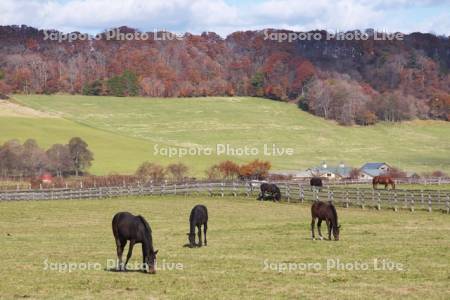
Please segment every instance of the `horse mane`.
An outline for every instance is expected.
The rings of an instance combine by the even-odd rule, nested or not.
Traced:
[[[330,208],[333,215],[334,221],[335,219],[336,224],[332,225],[337,227],[338,225],[338,219],[337,212],[335,208],[335,207],[332,202],[329,202]]]
[[[144,225],[149,234],[153,233],[152,232],[150,227],[148,223],[143,216],[139,215],[137,217],[139,218]]]
[[[143,216],[139,215],[137,217],[139,218],[144,225],[145,228],[147,232],[146,236],[148,239],[150,250],[153,251],[152,233],[150,226]]]

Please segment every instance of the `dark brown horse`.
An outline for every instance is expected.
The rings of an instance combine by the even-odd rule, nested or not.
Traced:
[[[206,237],[207,233],[208,213],[207,208],[203,205],[196,205],[191,211],[189,220],[190,224],[190,232],[187,234],[189,239],[189,246],[192,248],[196,246],[202,247],[202,242],[201,227],[203,224],[204,236],[204,243],[207,247],[207,239]],[[198,230],[198,234],[199,244],[195,244],[195,230],[196,226]]]
[[[319,188],[319,189],[323,187],[323,183],[321,178],[319,177],[314,177],[310,179],[310,185],[311,187],[315,187]]]
[[[393,179],[389,176],[375,176],[372,181],[373,187],[373,189],[377,189],[377,185],[380,184],[384,184],[385,188],[386,190],[390,184],[391,186],[392,187],[390,188],[395,189],[395,183]]]
[[[337,241],[339,240],[340,225],[338,225],[338,218],[336,210],[334,205],[330,202],[326,203],[321,201],[315,201],[311,208],[311,214],[312,216],[311,227],[312,238],[314,241],[315,237],[314,228],[316,219],[318,219],[317,225],[320,239],[323,239],[321,232],[321,223],[324,219],[326,221],[328,232],[328,239],[331,240],[331,232],[333,232],[334,239]]]
[[[268,183],[262,183],[260,187],[261,192],[258,197],[257,200],[263,200],[270,199],[274,201],[278,201],[278,203],[281,199],[281,193],[279,188],[276,184]]]
[[[149,274],[155,274],[156,255],[158,251],[154,251],[152,237],[152,232],[150,227],[146,220],[141,216],[135,216],[127,212],[120,212],[113,217],[112,224],[112,228],[116,243],[119,262],[118,266],[119,270],[126,270],[126,266],[132,254],[133,247],[137,243],[142,243],[143,261],[143,265],[145,269],[149,268]],[[130,243],[126,261],[124,265],[122,263],[122,255],[128,240]]]

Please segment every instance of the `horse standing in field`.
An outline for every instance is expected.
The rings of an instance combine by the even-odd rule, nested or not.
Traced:
[[[314,177],[310,179],[310,185],[311,187],[315,187],[319,188],[319,189],[323,187],[323,183],[321,178],[319,177]]]
[[[195,229],[197,226],[198,232],[198,236],[199,242],[198,247],[202,247],[201,227],[203,224],[204,236],[204,243],[207,247],[207,239],[206,237],[207,233],[208,213],[207,208],[203,205],[196,205],[191,211],[189,220],[190,224],[190,232],[187,234],[189,238],[189,246],[192,248],[196,246],[195,239]]]
[[[281,199],[281,193],[279,188],[277,185],[269,183],[262,183],[260,187],[261,192],[258,197],[257,200],[265,200],[267,196],[265,195],[268,194],[274,202],[276,201],[280,201]]]
[[[149,273],[154,275],[155,271],[156,257],[158,250],[155,251],[153,247],[152,232],[148,223],[141,215],[135,216],[127,212],[119,212],[113,217],[112,224],[112,228],[116,243],[117,249],[117,255],[120,263],[118,264],[119,270],[126,270],[126,266],[132,254],[133,247],[137,243],[142,243],[143,263],[145,269],[149,268]],[[128,240],[130,243],[126,261],[124,265],[122,263],[122,255]]]
[[[315,201],[311,208],[311,213],[312,217],[311,226],[312,239],[315,240],[314,226],[315,228],[315,220],[318,219],[317,225],[320,239],[323,239],[321,232],[321,223],[324,219],[326,221],[328,232],[328,239],[331,240],[331,232],[333,232],[334,239],[337,241],[339,240],[340,225],[338,225],[338,218],[336,209],[334,205],[330,202],[326,203],[321,201]]]
[[[387,189],[390,184],[391,186],[391,188],[395,190],[395,183],[393,179],[389,176],[375,176],[372,181],[373,187],[373,189],[377,189],[377,185],[379,184],[383,184],[385,185],[385,189]]]

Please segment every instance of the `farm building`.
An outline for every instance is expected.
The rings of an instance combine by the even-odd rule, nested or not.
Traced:
[[[315,176],[319,176],[323,178],[332,179],[330,180],[337,179],[341,179],[348,178],[350,175],[352,168],[344,165],[343,161],[337,166],[336,167],[332,166],[328,166],[326,162],[323,162],[320,166],[312,168],[313,169],[307,169]]]
[[[373,179],[373,177],[389,172],[390,168],[390,167],[387,163],[381,162],[370,162],[372,163],[367,163],[363,165],[360,169],[360,173],[359,178],[362,179],[368,180]]]

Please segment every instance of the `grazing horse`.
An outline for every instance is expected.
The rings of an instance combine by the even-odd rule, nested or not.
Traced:
[[[206,237],[207,233],[208,213],[207,208],[203,205],[196,205],[191,211],[189,220],[190,224],[190,232],[187,234],[189,238],[189,246],[192,248],[196,246],[195,241],[195,227],[199,228],[198,229],[198,236],[199,242],[198,247],[202,247],[201,228],[203,224],[204,236],[204,243],[207,247],[207,239]]]
[[[315,240],[314,228],[315,224],[315,220],[318,219],[317,225],[320,239],[323,239],[321,232],[321,223],[324,219],[326,221],[328,232],[328,239],[331,240],[331,232],[333,232],[334,239],[337,241],[339,240],[340,225],[338,225],[338,218],[336,210],[334,205],[330,202],[326,203],[321,201],[315,201],[311,208],[311,213],[312,217],[311,226],[312,239]]]
[[[270,197],[274,202],[276,201],[280,201],[281,199],[281,194],[280,190],[277,185],[269,183],[262,183],[260,187],[261,191],[261,192],[258,197],[257,200],[263,200],[267,199],[267,197]],[[266,198],[266,192],[268,195]]]
[[[319,177],[314,177],[310,179],[310,186],[313,187],[318,187],[319,189],[323,187],[322,179]]]
[[[153,248],[152,233],[150,226],[142,215],[135,216],[127,212],[119,212],[113,217],[112,224],[112,228],[116,243],[119,262],[118,266],[119,270],[126,270],[126,266],[132,254],[133,247],[137,243],[142,243],[143,263],[145,269],[149,268],[149,274],[155,274],[156,254],[159,252]],[[122,263],[122,254],[129,239],[130,243],[126,261],[124,265]]]
[[[377,185],[380,184],[384,184],[386,190],[388,187],[388,185],[391,185],[391,188],[395,190],[395,183],[393,179],[389,176],[375,176],[372,181],[373,185],[373,189],[377,189]]]

